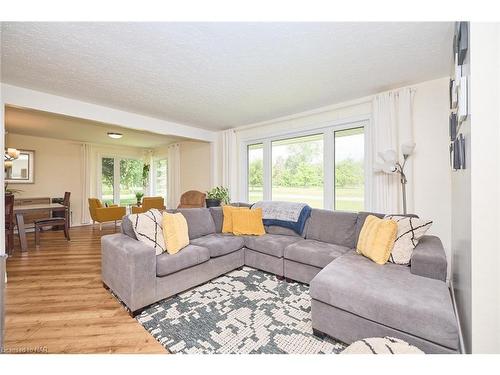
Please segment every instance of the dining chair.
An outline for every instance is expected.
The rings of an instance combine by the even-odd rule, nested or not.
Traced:
[[[14,208],[14,194],[5,194],[5,248],[8,255],[12,255],[14,248],[14,227],[15,225],[13,208]]]
[[[52,217],[48,218],[38,219],[34,221],[35,229],[35,242],[37,248],[40,244],[40,233],[42,228],[48,226],[55,228],[63,228],[64,233],[66,240],[70,241],[69,228],[69,221],[70,199],[71,192],[65,192],[64,197],[63,204],[66,208],[64,217]]]

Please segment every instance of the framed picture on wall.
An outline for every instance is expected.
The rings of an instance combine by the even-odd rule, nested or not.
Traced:
[[[6,169],[5,182],[12,184],[34,184],[34,158],[35,152],[31,150],[20,150],[19,158],[12,160],[12,166]]]

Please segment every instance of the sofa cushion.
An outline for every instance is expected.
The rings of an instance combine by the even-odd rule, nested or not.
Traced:
[[[220,207],[210,207],[209,209],[213,219],[214,220],[215,228],[216,233],[220,233],[222,232],[223,220],[223,212],[222,207],[218,206]]]
[[[277,257],[282,258],[284,254],[284,250],[287,246],[300,240],[300,237],[297,237],[281,235],[266,234],[261,236],[249,236],[245,237],[245,246],[248,248],[259,252]]]
[[[231,234],[223,234],[217,233],[208,235],[192,240],[191,244],[204,247],[208,249],[210,254],[212,258],[228,254],[244,247],[245,241],[243,237],[235,236]]]
[[[129,215],[124,215],[121,221],[121,233],[122,233],[136,240],[137,240],[137,238],[134,230],[132,221],[130,220]]]
[[[308,224],[305,238],[339,245],[351,248],[355,248],[355,238],[357,217],[356,213],[318,209],[313,209]]]
[[[329,264],[333,260],[349,251],[349,248],[342,246],[314,240],[301,240],[286,247],[284,253],[284,258],[305,264],[321,268],[323,268]]]
[[[458,349],[458,331],[450,295],[446,283],[436,280],[411,274],[409,267],[388,263],[384,265],[379,265],[364,257],[353,252],[349,252],[328,265],[310,282],[310,292],[312,298],[335,307],[387,326],[439,344],[452,349]]]
[[[168,275],[182,270],[199,264],[209,260],[210,258],[210,254],[208,249],[203,247],[190,244],[177,253],[173,254],[164,253],[156,257],[156,273],[159,277]]]
[[[205,235],[211,234],[216,232],[215,224],[209,209],[207,208],[181,208],[176,211],[183,214],[186,219],[188,226],[189,236],[190,240],[198,238]]]
[[[297,234],[294,230],[291,229],[272,225],[274,226],[265,226],[265,229],[266,233],[271,234],[284,235],[293,236],[301,238],[304,238],[304,234],[301,235]],[[307,228],[307,223],[306,221],[306,227],[304,228]],[[304,233],[305,233],[306,229],[304,229]]]

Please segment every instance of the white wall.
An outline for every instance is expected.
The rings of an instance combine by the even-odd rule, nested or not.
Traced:
[[[210,143],[202,142],[186,141],[180,143],[181,188],[181,192],[185,192],[189,190],[196,190],[204,192],[211,188],[211,152]]]
[[[71,192],[71,201],[72,221],[75,225],[79,225],[81,216],[80,204],[82,197],[81,162],[81,158],[80,151],[81,147],[78,143],[47,138],[34,137],[9,133],[6,137],[6,146],[24,150],[34,150],[35,159],[34,168],[34,184],[9,184],[9,188],[21,190],[20,192],[15,194],[15,198],[32,197],[63,197],[65,191]]]
[[[500,241],[499,237],[500,225],[500,105],[500,24],[475,23],[471,24],[471,134],[471,236],[472,326],[472,353],[500,353]]]
[[[452,218],[451,222],[452,236],[452,280],[453,294],[455,298],[456,308],[462,335],[463,343],[463,350],[469,354],[472,350],[471,326],[472,322],[471,259],[471,145],[471,114],[460,126],[460,132],[464,136],[465,144],[466,168],[452,172],[452,184],[451,188],[452,206]],[[471,53],[468,53],[464,61],[462,68],[462,75],[470,77],[470,57]]]
[[[451,170],[449,160],[449,132],[448,128],[449,106],[449,77],[430,81],[411,86],[416,89],[413,109],[415,151],[413,157],[414,202],[415,211],[419,216],[433,220],[433,224],[428,233],[437,235],[441,238],[447,255],[448,265],[448,277],[451,272],[451,198],[450,194],[451,188]]]
[[[449,77],[420,83],[410,86],[415,88],[414,109],[413,113],[414,123],[414,138],[417,145],[413,156],[414,180],[414,201],[415,213],[422,217],[432,219],[434,223],[429,233],[437,235],[441,238],[447,254],[449,267],[451,260],[451,200],[450,196],[451,182],[451,175],[448,156],[448,85]],[[236,129],[239,143],[248,140],[307,130],[343,122],[355,121],[366,118],[370,118],[372,111],[371,102],[372,96],[344,103],[341,103],[320,109],[286,117],[251,126]],[[238,191],[241,197],[245,187],[239,186]],[[241,181],[242,168],[239,168],[239,181]],[[239,159],[243,156],[240,152]]]

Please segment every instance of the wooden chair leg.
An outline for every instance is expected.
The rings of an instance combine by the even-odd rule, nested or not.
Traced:
[[[102,224],[103,223],[99,222],[99,230],[102,231]]]
[[[68,225],[66,224],[64,227],[64,234],[67,241],[68,241],[72,240],[70,238]]]
[[[35,225],[35,244],[37,248],[40,246],[40,227],[37,225]]]

